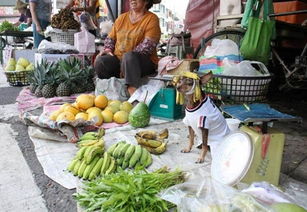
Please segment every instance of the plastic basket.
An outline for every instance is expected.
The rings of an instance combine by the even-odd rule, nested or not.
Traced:
[[[11,86],[25,86],[30,84],[28,78],[29,73],[31,73],[31,71],[6,71],[4,72],[7,78],[7,80]]]
[[[66,43],[72,45],[74,45],[74,34],[78,32],[77,30],[68,30],[70,31],[54,32],[54,31],[49,33],[50,37],[52,42],[59,42]]]
[[[225,102],[236,103],[244,103],[261,102],[265,102],[268,91],[269,85],[272,79],[272,75],[262,76],[255,76],[251,77],[245,76],[233,76],[219,75],[215,75],[205,86],[204,90],[205,88],[206,93],[218,98]]]

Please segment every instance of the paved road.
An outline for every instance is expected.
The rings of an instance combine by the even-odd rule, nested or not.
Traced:
[[[0,170],[1,168],[0,177],[1,181],[0,186],[0,207],[2,212],[15,212],[19,211],[40,212],[48,211],[57,212],[72,212],[77,211],[76,202],[71,198],[75,190],[69,190],[56,183],[46,176],[36,156],[32,142],[28,137],[27,128],[21,121],[18,116],[17,106],[15,101],[22,87],[13,87],[9,86],[2,70],[0,70],[0,133],[2,136],[0,144]]]

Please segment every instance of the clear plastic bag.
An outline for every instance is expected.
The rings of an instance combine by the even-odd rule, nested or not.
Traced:
[[[273,211],[270,207],[263,203],[259,202],[249,194],[243,193],[229,186],[220,183],[216,181],[209,176],[200,176],[181,184],[176,185],[160,193],[160,197],[165,200],[169,201],[177,205],[178,212],[246,212],[271,212]]]

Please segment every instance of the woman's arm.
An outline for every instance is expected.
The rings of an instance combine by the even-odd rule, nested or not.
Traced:
[[[159,42],[153,41],[153,40],[149,38],[145,38],[144,40],[135,47],[133,51],[136,52],[137,52],[144,55],[151,55],[154,50],[155,50],[158,43]]]
[[[36,12],[36,2],[30,2],[30,9],[33,21],[36,26],[36,30],[37,32],[41,32],[42,30],[42,29],[39,22]]]

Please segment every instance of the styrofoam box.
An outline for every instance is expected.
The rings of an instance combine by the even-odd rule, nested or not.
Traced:
[[[35,65],[39,64],[43,61],[41,60],[46,60],[48,62],[56,62],[60,60],[61,59],[65,59],[71,56],[71,54],[47,54],[39,53],[35,53]]]

